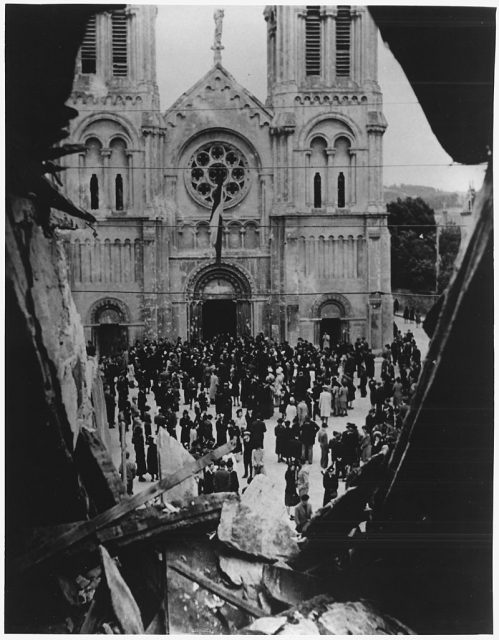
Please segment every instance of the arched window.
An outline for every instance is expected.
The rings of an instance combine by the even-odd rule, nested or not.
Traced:
[[[342,208],[347,206],[350,201],[349,191],[350,187],[350,183],[354,183],[355,177],[352,173],[350,148],[351,144],[349,139],[345,136],[341,136],[336,139],[334,146],[335,148],[335,165],[336,169],[333,178],[336,181],[337,207]]]
[[[351,52],[351,17],[350,6],[339,5],[336,19],[336,77],[349,77],[351,72],[350,66]]]
[[[125,142],[121,137],[116,137],[110,142],[111,155],[109,163],[112,179],[114,178],[114,194],[111,194],[111,200],[116,211],[123,211],[129,204],[127,197],[127,178],[128,164],[127,147]]]
[[[321,175],[317,172],[314,177],[314,208],[320,208],[322,205],[322,198]]]
[[[305,25],[305,59],[306,75],[320,75],[321,71],[321,33],[320,10],[320,6],[307,6],[306,10]]]
[[[99,188],[98,179],[96,174],[92,174],[90,181],[90,209],[95,210],[99,208]]]
[[[311,180],[313,193],[313,204],[314,208],[319,208],[322,206],[324,199],[322,193],[322,185],[326,179],[327,155],[326,151],[327,145],[326,140],[321,136],[315,136],[310,144],[311,152],[310,160],[311,172],[309,180]]]
[[[123,179],[121,174],[117,174],[115,180],[115,202],[116,210],[119,211],[123,210]]]
[[[345,207],[345,178],[343,172],[340,172],[338,176],[337,187],[337,199],[338,207],[341,208]]]
[[[86,149],[85,160],[86,172],[85,181],[89,188],[86,192],[82,204],[85,208],[98,209],[103,207],[105,198],[103,198],[99,190],[99,186],[103,184],[103,168],[102,145],[100,141],[97,137],[90,137],[85,141]]]

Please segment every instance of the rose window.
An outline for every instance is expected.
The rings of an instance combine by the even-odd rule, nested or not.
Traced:
[[[213,194],[221,176],[223,180],[223,185],[222,189],[225,207],[230,207],[235,205],[243,199],[249,189],[249,172],[247,160],[241,151],[229,143],[223,142],[210,142],[199,148],[190,159],[186,176],[186,183],[189,191],[196,201],[207,207],[211,207],[213,202]]]

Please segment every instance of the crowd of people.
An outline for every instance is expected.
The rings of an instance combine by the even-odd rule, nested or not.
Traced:
[[[234,446],[230,456],[207,468],[199,479],[199,493],[241,490],[235,463],[242,462],[243,477],[249,484],[256,475],[265,473],[265,435],[270,427],[265,422],[277,415],[274,431],[277,462],[285,464],[285,504],[299,531],[303,531],[312,512],[309,500],[309,468],[314,462],[314,445],[319,444],[319,464],[323,473],[324,505],[337,496],[339,481],[349,483],[361,467],[385,445],[394,445],[421,369],[421,354],[410,330],[403,334],[394,326],[394,340],[383,349],[379,379],[375,375],[375,356],[364,338],[331,346],[330,336],[324,334],[319,348],[300,338],[294,348],[286,342],[279,344],[261,334],[255,337],[220,336],[208,342],[192,341],[143,340],[118,356],[101,358],[100,364],[103,377],[109,427],[120,427],[120,435],[130,430],[136,461],[127,460],[128,492],[133,492],[133,475],[143,482],[147,473],[153,481],[158,475],[156,435],[163,428],[196,458],[228,442]],[[347,422],[344,432],[334,429],[336,417],[348,417],[358,392],[362,398],[369,396],[371,407],[360,429],[354,422]],[[152,393],[156,409],[154,416],[148,399]]]

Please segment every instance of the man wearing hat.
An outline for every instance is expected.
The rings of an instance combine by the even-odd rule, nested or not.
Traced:
[[[218,462],[218,468],[214,475],[214,492],[224,492],[229,491],[229,472],[226,468],[226,464],[223,459]]]

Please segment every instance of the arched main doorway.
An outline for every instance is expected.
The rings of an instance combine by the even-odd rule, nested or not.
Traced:
[[[128,319],[126,310],[123,304],[116,300],[112,299],[104,299],[95,304],[91,312],[92,332],[92,340],[97,349],[99,355],[114,355],[119,353],[128,347]]]
[[[232,264],[208,265],[195,275],[190,284],[189,296],[191,299],[189,307],[189,331],[190,337],[207,340],[221,334],[236,335],[247,335],[251,333],[251,288],[248,280],[244,273]]]

